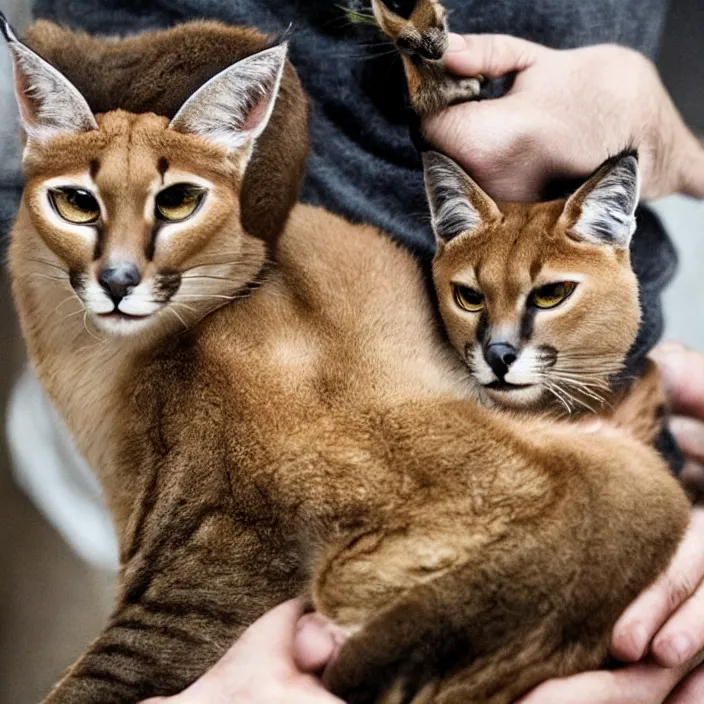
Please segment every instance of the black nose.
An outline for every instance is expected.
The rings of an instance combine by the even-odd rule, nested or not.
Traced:
[[[446,32],[442,29],[430,29],[424,35],[418,49],[418,54],[423,58],[433,61],[438,61],[442,59],[448,47],[448,42]]]
[[[512,345],[505,343],[493,343],[484,349],[484,354],[486,361],[499,379],[503,379],[510,367],[517,359],[517,351]]]
[[[125,263],[112,267],[104,268],[99,275],[98,280],[103,289],[108,293],[115,305],[118,305],[122,299],[130,293],[141,281],[141,276],[139,271],[135,265],[130,263]]]

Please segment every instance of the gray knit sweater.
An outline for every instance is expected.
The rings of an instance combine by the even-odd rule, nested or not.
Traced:
[[[285,32],[289,27],[293,61],[311,98],[313,146],[302,197],[308,202],[322,205],[354,220],[370,223],[392,234],[425,259],[432,253],[433,239],[428,224],[419,157],[409,137],[408,118],[399,58],[379,47],[375,28],[348,23],[343,6],[363,7],[367,0],[98,0],[36,0],[35,15],[98,33],[128,33],[143,29],[169,25],[192,18],[212,18],[235,24],[249,24],[271,32]],[[444,0],[451,12],[452,29],[461,32],[496,32],[518,35],[559,49],[611,41],[633,47],[653,58],[657,50],[668,0]],[[631,355],[630,373],[634,373],[650,347],[658,340],[662,329],[660,293],[675,268],[675,252],[655,216],[643,209],[633,249],[634,265],[641,283],[644,320],[639,339]],[[13,214],[17,195],[16,164],[5,156],[4,168],[0,163],[0,225]]]

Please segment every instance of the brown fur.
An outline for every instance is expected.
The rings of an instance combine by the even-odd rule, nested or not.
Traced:
[[[436,329],[421,274],[410,256],[372,228],[350,224],[319,209],[296,205],[279,242],[276,264],[265,273],[265,246],[239,226],[240,180],[236,160],[196,136],[169,131],[166,118],[117,112],[102,115],[98,131],[60,137],[44,146],[30,144],[26,155],[27,183],[11,242],[10,263],[14,294],[31,359],[42,382],[103,485],[119,536],[121,568],[118,598],[107,628],[46,700],[52,704],[134,703],[145,697],[177,693],[209,667],[249,623],[273,605],[310,587],[314,605],[351,635],[327,677],[332,689],[349,702],[377,701],[388,689],[439,703],[508,703],[541,680],[598,666],[604,658],[610,630],[624,607],[665,568],[688,522],[689,504],[655,452],[610,424],[593,427],[508,417],[472,402],[460,362]],[[186,330],[166,305],[141,332],[126,338],[101,334],[70,288],[69,272],[89,278],[118,248],[140,258],[146,236],[141,221],[147,190],[157,180],[162,156],[174,168],[208,177],[217,202],[194,221],[189,236],[166,241],[142,267],[179,272],[184,281],[195,266],[226,267],[181,314]],[[45,177],[87,173],[98,159],[94,187],[112,207],[101,254],[48,226],[38,197]],[[215,297],[241,296],[244,284],[260,279],[261,285],[237,301]],[[306,135],[284,133],[280,150]]]
[[[421,116],[437,113],[451,105],[476,98],[480,93],[483,77],[462,78],[449,74],[445,68],[442,59],[447,47],[447,28],[446,11],[438,0],[418,0],[411,14],[407,19],[395,13],[387,7],[382,0],[372,0],[372,7],[377,23],[382,31],[397,47],[401,54],[409,91],[410,102],[414,110]]]
[[[480,230],[468,237],[460,237],[439,246],[433,265],[433,274],[441,313],[451,341],[473,372],[481,354],[481,343],[477,341],[478,325],[485,325],[488,332],[498,330],[500,336],[518,338],[528,312],[519,302],[533,290],[547,282],[581,280],[572,299],[554,310],[534,313],[530,332],[524,344],[532,348],[550,347],[556,356],[542,374],[555,391],[546,386],[542,394],[528,403],[531,409],[573,413],[586,410],[600,410],[610,397],[610,379],[622,369],[626,355],[634,341],[639,327],[640,313],[637,282],[630,265],[629,251],[574,241],[567,234],[570,222],[563,219],[564,201],[533,204],[501,204],[498,218],[487,220]],[[485,314],[468,314],[459,308],[454,298],[453,283],[461,283],[483,292],[487,298]],[[513,406],[507,394],[478,386],[482,401],[489,404]],[[526,408],[525,404],[517,402],[516,408]],[[586,390],[577,384],[587,384]],[[566,378],[575,379],[573,385]]]

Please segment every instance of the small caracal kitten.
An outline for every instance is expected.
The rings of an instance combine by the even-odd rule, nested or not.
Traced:
[[[664,571],[687,525],[691,505],[649,442],[659,428],[662,398],[656,374],[640,379],[609,418],[569,423],[494,411],[477,403],[464,366],[438,328],[420,269],[412,257],[375,228],[355,225],[315,207],[289,205],[273,244],[243,226],[245,209],[280,206],[282,176],[301,173],[293,152],[307,142],[304,96],[282,46],[253,31],[198,22],[132,38],[100,40],[42,22],[29,33],[44,59],[1,24],[12,55],[17,99],[26,138],[24,153],[25,189],[11,237],[9,260],[13,292],[32,366],[102,484],[119,540],[119,591],[107,626],[44,701],[50,704],[135,704],[148,697],[177,694],[207,670],[254,619],[284,599],[306,593],[340,636],[341,651],[324,676],[331,690],[348,703],[508,704],[545,679],[595,668],[604,662],[613,625],[626,606]],[[543,213],[588,240],[601,237],[600,221],[623,213],[598,201]],[[623,304],[605,317],[610,327],[624,325],[624,310],[637,312],[637,290],[629,285],[614,292]],[[228,53],[235,57],[193,88],[188,67]],[[593,259],[617,258],[616,249],[593,247]],[[149,94],[175,102],[150,112]],[[261,165],[278,154],[281,168],[268,174]],[[266,212],[252,220],[262,232]]]
[[[448,46],[447,11],[438,0],[371,0],[372,9],[376,22],[381,30],[394,44],[401,54],[411,106],[421,117],[438,112],[454,104],[478,98],[484,83],[483,77],[457,77],[446,71],[443,58]]]
[[[450,341],[465,361],[480,400],[483,404],[519,410],[569,413],[601,411],[612,401],[614,377],[623,370],[627,354],[636,339],[640,321],[637,280],[631,268],[629,245],[636,226],[635,213],[639,198],[639,173],[636,153],[627,152],[608,160],[568,199],[532,204],[494,202],[452,159],[432,151],[424,155],[426,184],[437,248],[433,264],[433,276],[439,307]]]

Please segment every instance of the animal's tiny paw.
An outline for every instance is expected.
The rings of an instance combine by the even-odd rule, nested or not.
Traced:
[[[478,96],[484,81],[483,77],[480,76],[476,77],[459,79],[458,84],[458,89],[465,95],[465,99],[470,99]]]

